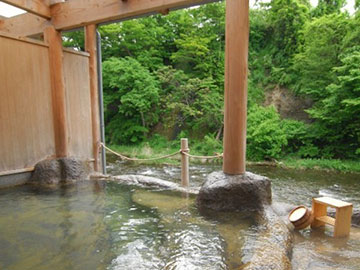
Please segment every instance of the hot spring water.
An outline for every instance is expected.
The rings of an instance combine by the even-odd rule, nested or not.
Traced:
[[[194,205],[194,197],[158,189],[145,189],[133,186],[128,186],[109,181],[83,181],[74,186],[52,189],[41,189],[29,186],[0,190],[0,269],[12,270],[41,269],[73,270],[77,269],[238,269],[251,260],[251,248],[258,232],[258,228],[251,216],[222,215],[206,218],[200,215]],[[274,205],[280,213],[286,215],[289,207],[300,204],[311,205],[311,196],[327,195],[353,202],[355,212],[360,208],[360,176],[355,174],[339,174],[309,171],[299,171],[262,167],[251,167],[250,171],[270,177],[273,181],[272,185]],[[326,227],[325,232],[307,230],[296,232],[292,259],[293,269],[357,269],[360,264],[360,230],[352,227],[350,239],[332,239],[330,229]],[[178,182],[180,174],[180,168],[169,166],[137,166],[113,162],[108,169],[112,174],[141,174]],[[216,166],[194,166],[190,168],[191,186],[199,186],[209,173],[220,168]]]

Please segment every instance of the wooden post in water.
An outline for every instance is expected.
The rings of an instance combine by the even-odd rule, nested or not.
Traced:
[[[189,157],[184,154],[183,152],[187,152],[189,151],[188,146],[188,139],[186,138],[182,138],[181,141],[181,152],[182,150],[181,157],[181,186],[186,187],[190,186],[189,185]]]
[[[100,135],[99,112],[98,89],[97,62],[97,56],[96,33],[96,25],[92,24],[85,27],[85,50],[90,54],[89,61],[90,90],[91,106],[92,133],[93,143],[94,171],[100,171],[99,161],[99,157],[100,147],[99,148],[100,140]]]
[[[245,173],[246,151],[246,134],[247,100],[247,80],[248,58],[249,22],[249,0],[226,0],[226,29],[225,84],[225,104],[224,127],[224,152],[223,169],[224,173],[233,175]]]
[[[49,61],[50,69],[52,100],[53,115],[55,140],[55,149],[57,157],[66,157],[68,154],[68,129],[66,113],[66,93],[64,77],[63,62],[63,53],[61,33],[52,26],[48,26],[44,31],[44,37],[45,41],[49,46]]]

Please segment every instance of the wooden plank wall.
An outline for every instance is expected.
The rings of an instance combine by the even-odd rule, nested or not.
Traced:
[[[91,114],[90,92],[89,67],[89,57],[78,54],[76,54],[65,51],[64,54],[64,61],[65,81],[67,100],[67,116],[69,127],[69,155],[88,159],[92,157],[92,137]]]
[[[53,119],[51,100],[51,90],[49,69],[48,48],[44,46],[34,43],[26,42],[0,36],[0,172],[24,168],[33,166],[38,161],[55,154],[54,142]]]
[[[55,148],[51,90],[48,49],[47,45],[36,42],[30,42],[0,35],[0,174],[34,166],[38,161],[55,156]],[[74,53],[64,50],[64,67],[67,103],[67,115],[69,131],[69,155],[86,159],[92,159],[92,143],[90,89],[89,80],[89,59],[86,54]]]

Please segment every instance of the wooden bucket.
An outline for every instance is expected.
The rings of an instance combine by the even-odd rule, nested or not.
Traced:
[[[289,221],[293,224],[296,230],[300,230],[305,228],[309,226],[312,223],[313,219],[313,215],[311,211],[306,207],[302,205],[293,209],[290,213],[288,217]]]

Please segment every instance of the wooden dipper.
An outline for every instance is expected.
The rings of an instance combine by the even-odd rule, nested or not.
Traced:
[[[296,230],[300,230],[305,228],[309,226],[312,223],[313,219],[313,215],[311,211],[306,207],[302,205],[293,209],[290,213],[288,217],[289,221],[293,224]]]

